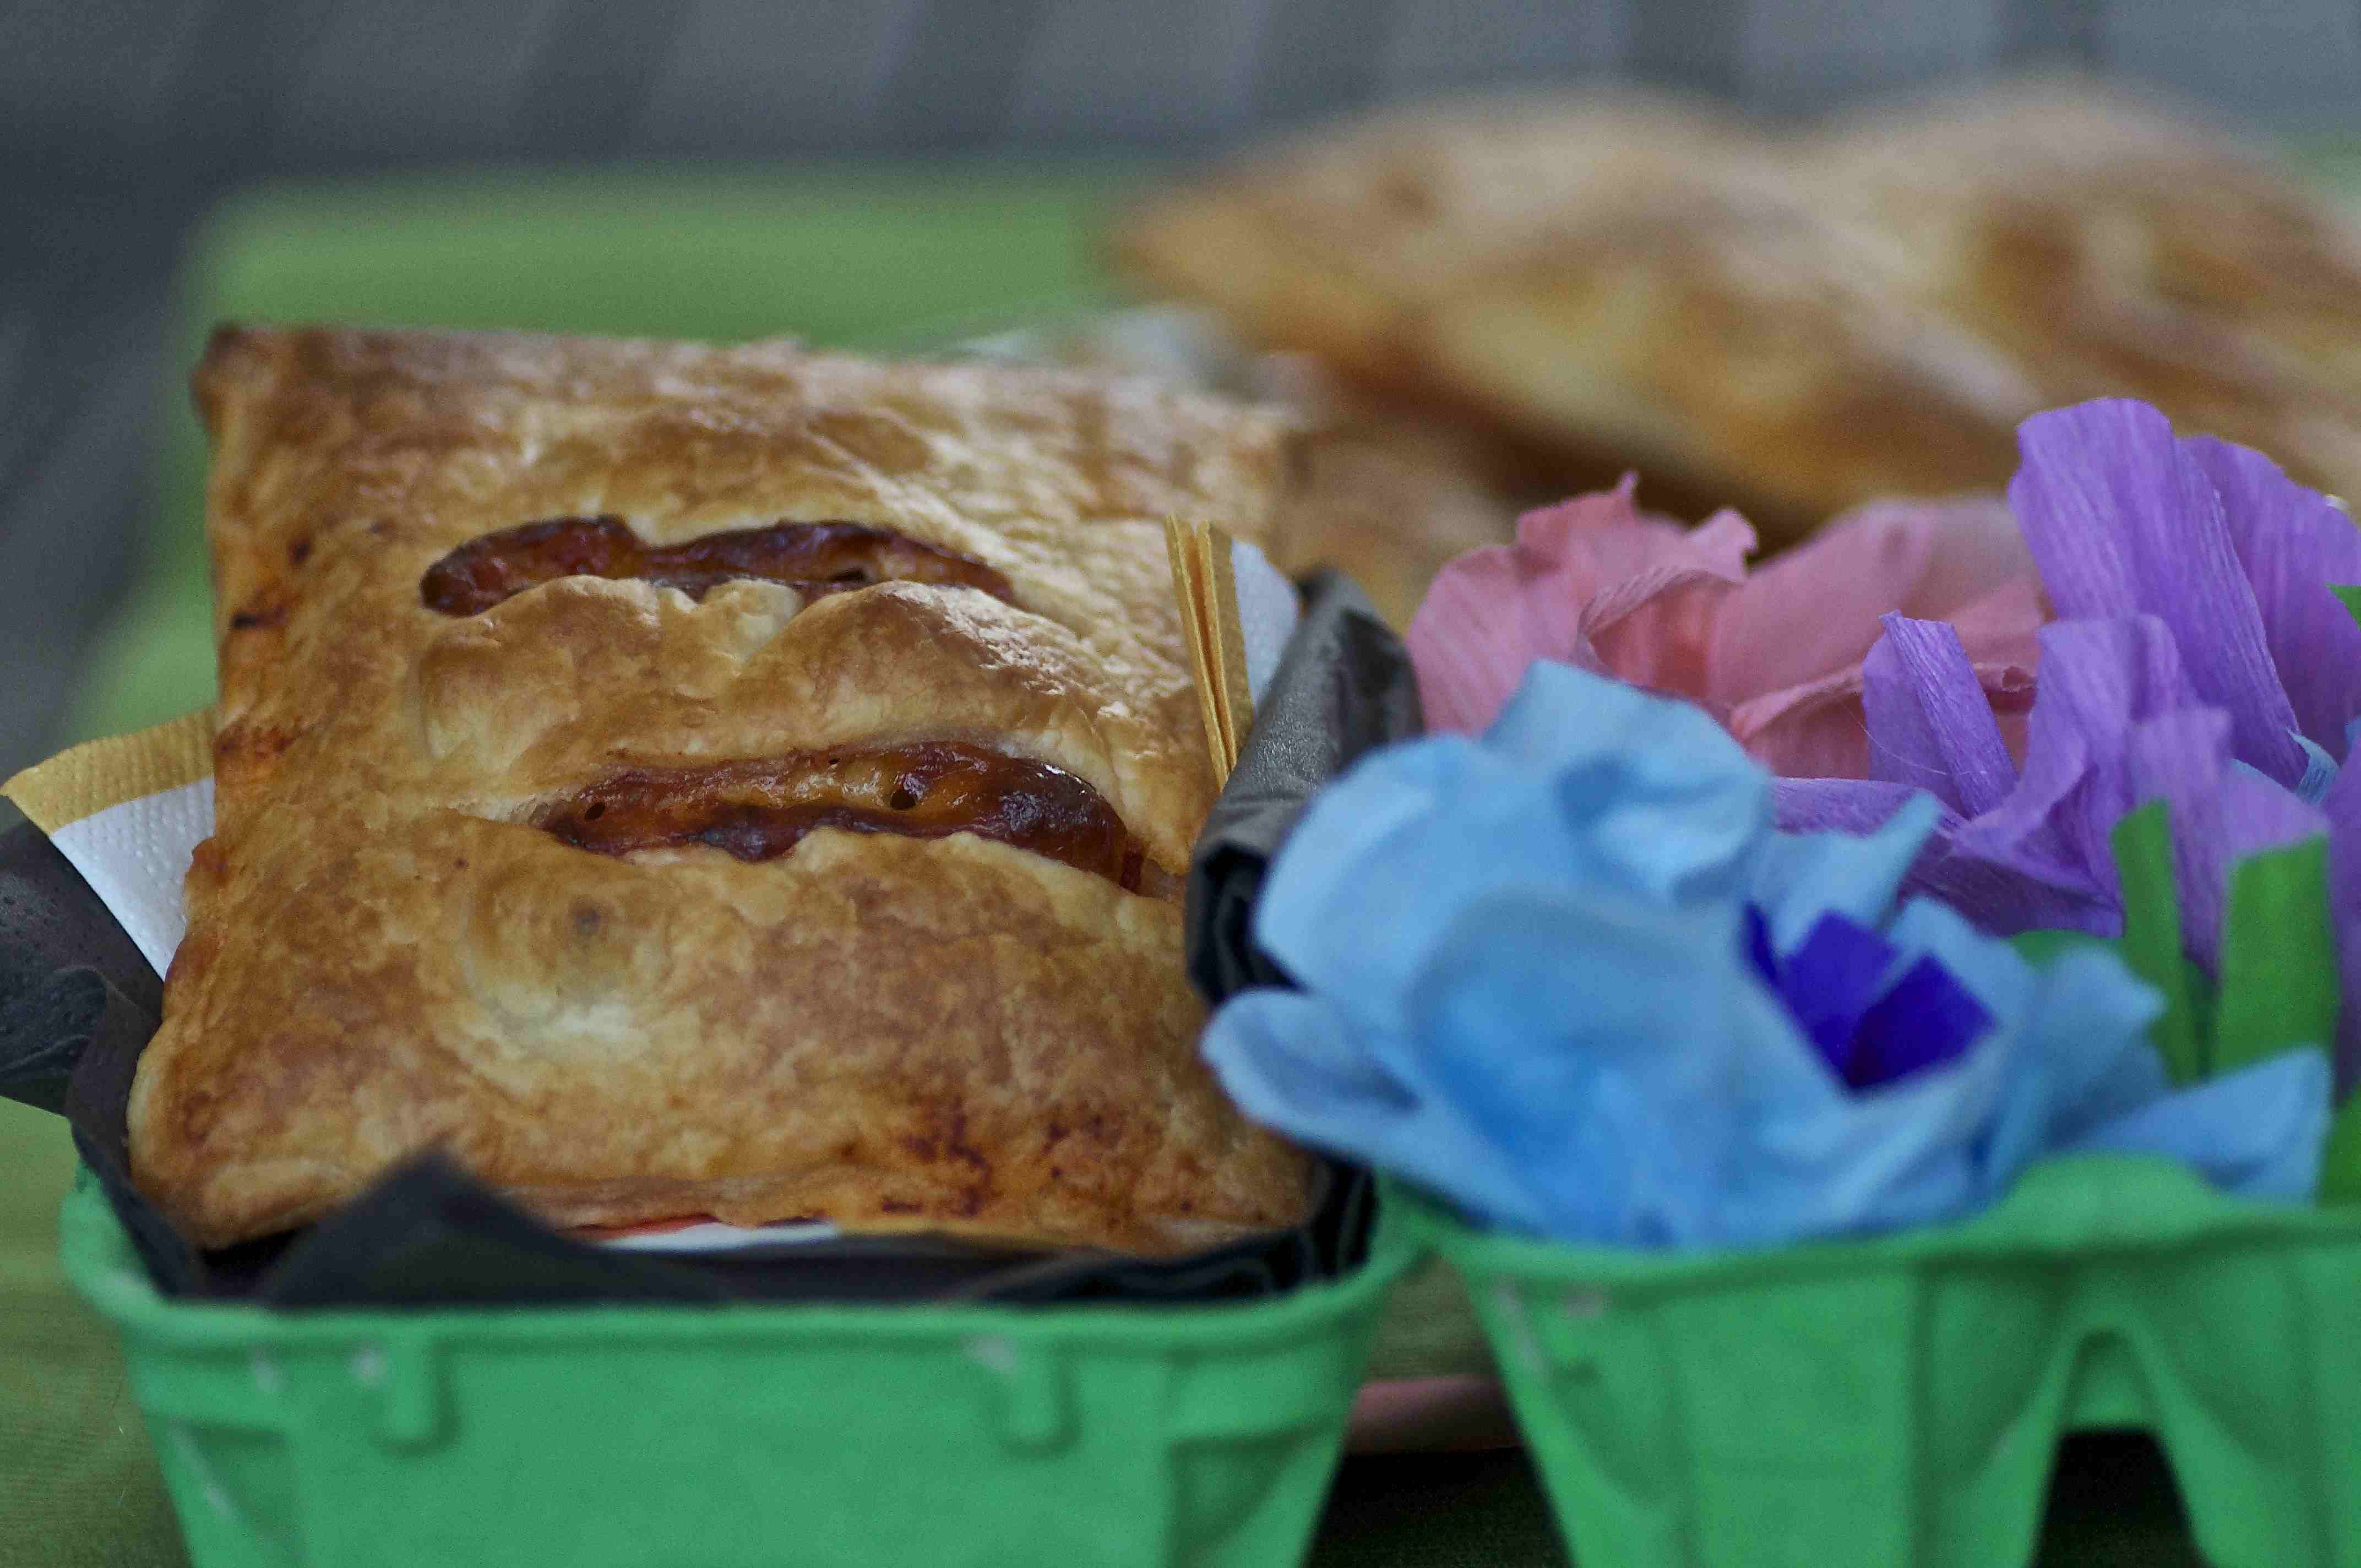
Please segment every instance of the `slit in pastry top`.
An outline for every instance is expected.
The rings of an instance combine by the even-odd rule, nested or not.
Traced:
[[[1148,862],[1144,848],[1089,782],[1053,765],[959,742],[928,742],[889,748],[844,748],[679,767],[634,767],[613,772],[540,806],[529,823],[579,849],[618,856],[642,850],[704,846],[721,850],[744,861],[761,861],[789,853],[807,834],[823,828],[931,839],[969,831],[1109,879],[1126,890],[1162,895],[1171,879]]]
[[[880,528],[847,521],[787,522],[711,533],[672,544],[653,545],[643,541],[618,516],[554,518],[489,533],[455,548],[429,567],[419,583],[424,607],[453,618],[478,615],[530,588],[570,576],[645,580],[680,589],[697,600],[724,582],[752,579],[785,584],[810,597],[895,580],[973,587],[1013,604],[1013,587],[1005,576],[979,560]]]

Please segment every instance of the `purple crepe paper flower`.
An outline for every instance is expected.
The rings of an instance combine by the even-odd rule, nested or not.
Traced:
[[[2228,871],[2241,857],[2326,830],[2332,833],[2331,896],[2347,996],[2338,1051],[2343,1083],[2361,1075],[2361,780],[2338,771],[2361,707],[2361,630],[2329,585],[2361,580],[2361,529],[2332,502],[2295,483],[2262,455],[2205,437],[2176,441],[2164,416],[2143,403],[2104,400],[2034,417],[2019,429],[2024,463],[2008,493],[2059,620],[2043,630],[2040,685],[2028,722],[2023,773],[2015,767],[1950,627],[1892,616],[1862,670],[1872,782],[1783,781],[1778,818],[1786,830],[1865,830],[1886,818],[1913,787],[1932,791],[1947,808],[1910,886],[1946,898],[1990,931],[2068,927],[2114,935],[2122,919],[2109,835],[2125,812],[2159,797],[2170,808],[2184,937],[2202,966],[2216,962]]]
[[[1927,789],[1945,806],[1933,851],[1913,869],[1911,886],[1940,895],[1991,931],[2069,927],[2117,935],[2123,916],[2110,840],[2114,825],[2141,803],[2162,798],[2171,809],[2183,929],[2195,958],[2210,969],[2217,955],[2227,873],[2237,859],[2328,830],[2329,816],[2235,758],[2232,717],[2200,699],[2179,659],[2176,639],[2157,617],[2055,622],[2042,630],[2042,683],[2028,720],[2026,761],[2021,775],[2013,769],[1952,628],[1889,615],[1886,635],[1865,665],[1865,707],[1872,733],[1872,782],[1801,781],[1781,792],[1781,824],[1793,831],[1880,821],[1915,789]]]
[[[2330,590],[2330,584],[2361,581],[2361,528],[2323,496],[2294,482],[2264,455],[2205,436],[2177,441],[2164,414],[2136,400],[2101,400],[2034,416],[2019,427],[2022,463],[2007,494],[2059,619],[2156,616],[2169,629],[2191,685],[2202,702],[2229,713],[2235,757],[2315,802],[2347,748],[2347,726],[2361,710],[2361,628]]]
[[[2336,1051],[2337,1081],[2340,1091],[2361,1080],[2361,764],[2343,769],[2322,802],[2329,825],[2329,898],[2333,927],[2336,938],[2344,1003]]]

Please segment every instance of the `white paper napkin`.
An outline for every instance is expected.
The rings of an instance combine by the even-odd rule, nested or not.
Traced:
[[[50,835],[53,843],[94,891],[160,976],[186,931],[184,881],[194,848],[213,830],[214,782],[209,777],[181,787],[124,802],[68,824]]]

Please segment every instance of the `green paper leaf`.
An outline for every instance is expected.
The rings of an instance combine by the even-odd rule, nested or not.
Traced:
[[[2327,894],[2327,839],[2321,834],[2298,843],[2250,856],[2233,867],[2225,915],[2212,1031],[2209,1069],[2217,1074],[2233,1071],[2294,1046],[2332,1047],[2341,999]]]
[[[2361,621],[2361,586],[2331,585],[2329,589],[2340,598],[2357,621]]]
[[[2320,1194],[2322,1202],[2361,1203],[2361,1092],[2349,1097],[2332,1121],[2324,1149]]]
[[[2205,1028],[2199,990],[2191,981],[2192,971],[2184,956],[2167,806],[2157,800],[2120,818],[2110,838],[2125,905],[2124,933],[2116,947],[2129,969],[2161,992],[2167,1009],[2153,1028],[2153,1038],[2176,1084],[2190,1084],[2206,1076]]]

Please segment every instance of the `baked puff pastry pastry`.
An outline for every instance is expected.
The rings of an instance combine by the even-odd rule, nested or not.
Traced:
[[[1883,494],[1949,492],[2004,479],[2014,461],[2014,424],[2039,406],[2033,384],[2001,353],[1887,282],[1901,257],[1875,234],[1839,233],[1823,221],[1769,144],[1676,104],[1608,95],[1483,99],[1390,114],[1274,148],[1145,203],[1115,230],[1116,256],[1152,286],[1213,306],[1257,343],[1314,354],[1370,388],[1488,423],[1565,490],[1640,468],[1659,503],[1696,509],[1739,503],[1770,537],[1795,536],[1843,507]]]
[[[1285,410],[1299,427],[1300,475],[1261,546],[1275,565],[1295,578],[1331,567],[1356,580],[1389,624],[1406,631],[1435,574],[1462,553],[1512,541],[1519,512],[1561,499],[1562,490],[1547,487],[1521,494],[1516,471],[1482,433],[1440,422],[1428,410],[1374,400],[1308,355],[1255,352],[1209,311],[1170,306],[1115,312],[975,341],[968,351],[1018,362],[1054,363],[1160,380]]]
[[[1871,113],[1839,124],[1796,148],[1798,178],[1824,213],[1884,236],[1901,259],[1900,288],[2015,356],[2048,404],[2127,394],[2156,402],[2180,424],[2258,447],[2310,483],[2349,497],[2361,492],[2361,229],[2301,187],[2259,152],[2198,123],[2084,80],[2041,79]]]
[[[1301,1218],[1310,1161],[1236,1113],[1194,1054],[1201,1013],[1183,977],[1179,878],[1213,789],[1162,540],[1166,515],[1201,516],[1254,536],[1286,487],[1288,433],[1276,419],[1142,383],[994,366],[898,367],[795,350],[521,336],[228,329],[214,337],[194,380],[216,455],[208,504],[221,656],[215,828],[189,872],[189,925],[129,1105],[135,1178],[189,1235],[215,1246],[313,1221],[413,1153],[434,1146],[557,1223],[613,1225],[694,1214],[1171,1253]]]
[[[2203,126],[2070,77],[1879,109],[1802,135],[1751,130],[1673,103],[1609,93],[1463,102],[1383,115],[1270,149],[1148,203],[1117,228],[1115,252],[1151,285],[1213,306],[1256,343],[1312,352],[1366,385],[1476,420],[1537,457],[1562,494],[1640,468],[1656,504],[1692,512],[1736,503],[1776,543],[1867,499],[2002,487],[2015,467],[2015,424],[2039,409],[2106,395],[2153,400],[2180,425],[2259,447],[2312,484],[2351,497],[2361,488],[2361,233],[2256,153]]]

